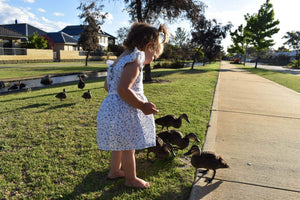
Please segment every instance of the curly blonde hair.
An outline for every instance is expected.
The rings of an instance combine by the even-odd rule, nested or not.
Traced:
[[[160,25],[158,29],[148,24],[144,23],[134,23],[131,27],[126,39],[124,42],[124,45],[128,50],[133,51],[136,46],[139,50],[145,51],[146,45],[150,43],[151,44],[148,50],[154,52],[156,58],[160,56],[163,52],[163,44],[167,42],[169,39],[169,35],[170,35],[164,24]],[[160,37],[161,39],[160,33],[164,33],[164,37],[162,41],[160,41]]]

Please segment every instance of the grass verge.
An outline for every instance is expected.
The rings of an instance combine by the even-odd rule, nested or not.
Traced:
[[[0,105],[0,188],[0,199],[101,199],[108,200],[141,199],[146,200],[173,199],[184,200],[188,198],[193,180],[194,169],[189,163],[191,158],[183,156],[185,150],[176,152],[176,157],[165,160],[155,160],[153,164],[146,161],[146,150],[138,151],[136,155],[138,176],[152,182],[152,186],[145,190],[128,188],[124,187],[124,179],[110,181],[106,179],[109,167],[110,152],[98,150],[96,142],[96,117],[98,109],[106,94],[103,87],[104,78],[85,82],[86,86],[83,90],[79,90],[76,83],[72,83],[29,92],[1,96]],[[189,117],[191,124],[183,122],[183,126],[179,129],[184,135],[192,132],[196,133],[203,143],[207,125],[209,121],[212,101],[219,71],[220,63],[196,67],[192,70],[186,69],[161,69],[152,71],[152,78],[163,80],[170,82],[148,84],[144,85],[145,93],[149,100],[155,104],[160,111],[155,117],[156,118],[169,114],[179,115],[185,112]],[[61,101],[55,98],[55,94],[60,93],[64,87],[67,92],[67,100]],[[90,101],[86,101],[80,96],[90,88],[93,96]],[[157,133],[162,129],[158,126]]]
[[[67,73],[86,71],[98,70],[107,69],[107,66],[104,61],[100,62],[88,62],[88,66],[85,66],[85,64],[81,62],[70,62],[48,63],[42,63],[18,64],[12,65],[14,64],[6,65],[0,65],[0,80],[12,78],[21,78],[35,76],[41,76],[50,74]]]
[[[273,71],[259,68],[255,69],[253,66],[249,66],[243,67],[237,65],[237,66],[250,72],[258,75],[277,83],[291,89],[296,91],[300,93],[300,76],[298,76],[291,74]]]

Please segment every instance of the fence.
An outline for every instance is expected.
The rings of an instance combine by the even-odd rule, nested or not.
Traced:
[[[25,48],[6,48],[0,47],[0,55],[27,55],[27,49]]]
[[[84,52],[74,51],[68,51],[60,50],[59,52],[55,52],[54,53],[52,49],[33,49],[13,48],[0,48],[0,64],[8,64],[21,63],[42,62],[64,61],[73,61],[84,60],[85,58],[85,54]],[[110,53],[106,54],[108,55],[101,56],[91,55],[88,60],[93,60],[98,61],[96,60],[116,59],[116,56],[114,56]]]

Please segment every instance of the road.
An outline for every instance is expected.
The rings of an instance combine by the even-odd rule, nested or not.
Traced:
[[[258,64],[257,68],[261,68],[269,70],[283,72],[283,73],[287,73],[295,75],[300,76],[300,69],[295,69],[287,68],[283,66],[276,66],[266,65]],[[246,65],[255,67],[255,63],[250,63],[246,62]]]

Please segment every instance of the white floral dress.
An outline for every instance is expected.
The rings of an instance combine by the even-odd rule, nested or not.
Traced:
[[[117,93],[117,87],[123,68],[126,64],[137,60],[141,69],[140,73],[131,89],[135,92],[138,97],[144,101],[148,101],[143,92],[143,73],[142,69],[145,58],[145,53],[136,48],[133,52],[121,58],[115,66],[110,65],[107,72],[108,95],[101,104],[97,117],[97,138],[98,148],[104,150],[111,150],[116,151],[125,150],[142,149],[156,145],[155,124],[153,115],[146,115],[140,110],[126,103]]]

